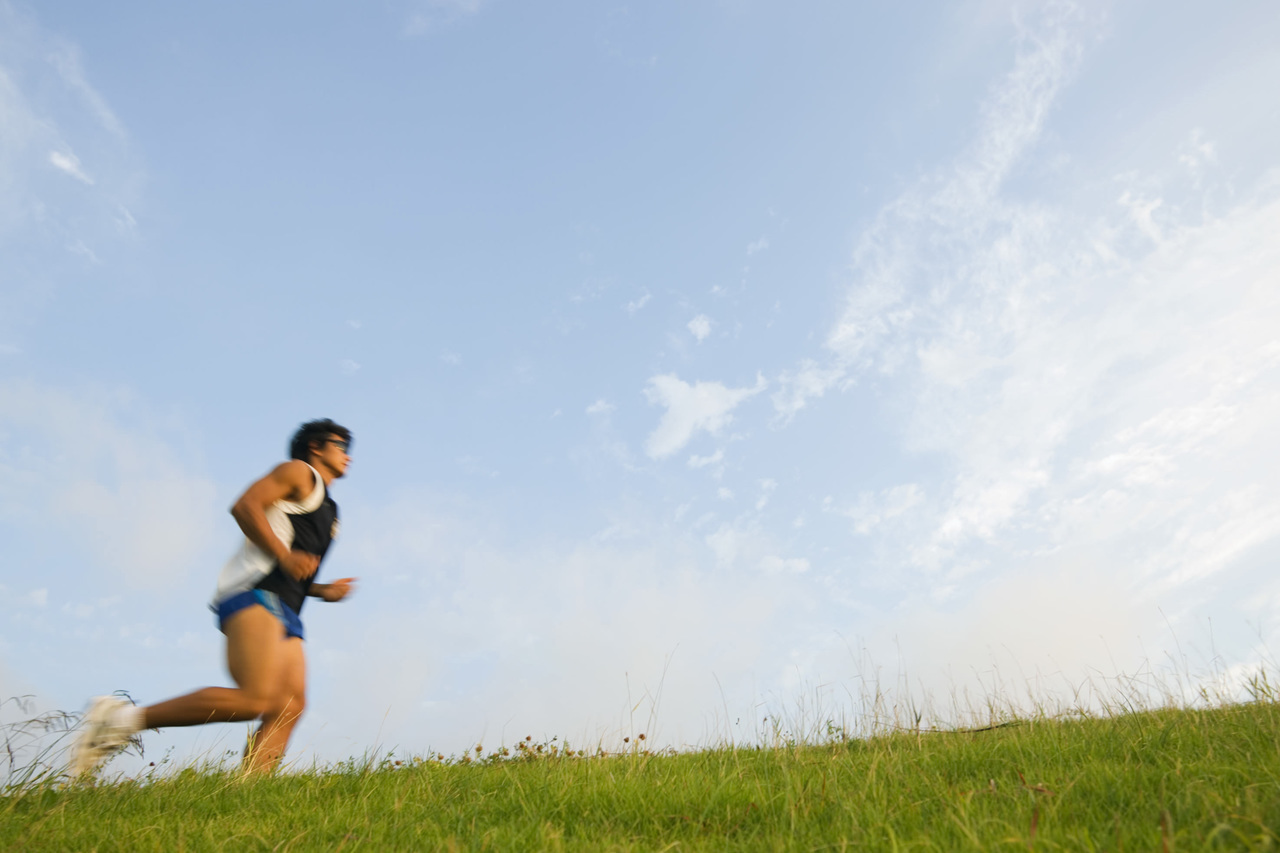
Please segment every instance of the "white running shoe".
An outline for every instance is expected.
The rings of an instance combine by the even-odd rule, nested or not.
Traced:
[[[82,729],[73,748],[69,770],[73,779],[92,772],[109,757],[127,745],[135,733],[127,726],[118,724],[117,720],[122,716],[118,712],[132,704],[116,696],[101,696],[94,698],[82,721]]]

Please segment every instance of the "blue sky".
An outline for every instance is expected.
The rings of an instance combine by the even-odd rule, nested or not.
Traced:
[[[752,736],[767,713],[838,714],[876,677],[896,696],[932,697],[940,720],[990,692],[1045,702],[1152,667],[1179,690],[1246,679],[1280,640],[1280,492],[1274,436],[1280,423],[1280,64],[1274,4],[973,2],[870,9],[847,3],[721,0],[628,4],[471,0],[187,8],[0,1],[0,533],[0,686],[45,708],[78,708],[93,694],[124,688],[144,703],[226,679],[206,599],[239,534],[225,508],[279,458],[297,422],[329,415],[356,432],[351,476],[336,487],[345,529],[323,573],[361,576],[359,596],[339,606],[308,605],[311,705],[293,754],[330,760],[381,748],[453,750],[531,735],[612,742],[646,728],[658,743],[684,746]],[[238,726],[149,736],[147,747],[185,757],[237,746]]]

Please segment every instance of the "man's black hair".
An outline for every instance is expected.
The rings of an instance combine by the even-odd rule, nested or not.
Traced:
[[[332,436],[336,436],[350,443],[352,439],[351,431],[327,418],[308,422],[301,425],[292,438],[289,449],[291,458],[305,461],[309,459],[312,444],[319,444]]]

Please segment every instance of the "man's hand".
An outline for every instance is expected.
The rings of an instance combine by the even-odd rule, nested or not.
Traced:
[[[298,550],[292,550],[279,560],[279,564],[282,570],[295,580],[303,581],[315,574],[318,569],[320,558],[316,555]]]
[[[339,579],[327,584],[316,584],[312,586],[312,592],[327,602],[337,602],[342,600],[353,592],[357,578],[352,577]]]

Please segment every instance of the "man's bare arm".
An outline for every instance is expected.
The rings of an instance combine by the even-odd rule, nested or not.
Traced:
[[[299,460],[292,460],[279,465],[267,475],[249,486],[231,508],[231,513],[248,539],[275,559],[286,573],[300,581],[314,574],[320,564],[318,556],[288,549],[273,532],[264,511],[277,500],[299,500],[314,488],[314,475],[306,463]]]

